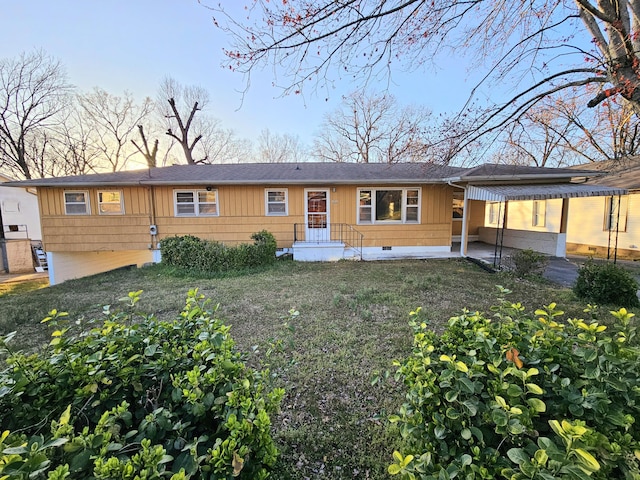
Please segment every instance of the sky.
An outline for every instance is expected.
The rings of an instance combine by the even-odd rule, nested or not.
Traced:
[[[161,80],[168,76],[185,85],[199,85],[209,91],[210,99],[207,113],[221,121],[223,127],[232,129],[238,137],[255,141],[262,130],[269,129],[271,133],[297,135],[302,143],[310,146],[321,125],[324,115],[339,107],[342,97],[363,86],[346,80],[338,82],[327,96],[308,93],[281,98],[279,90],[272,86],[273,78],[270,71],[255,72],[249,90],[243,98],[244,80],[241,75],[222,68],[223,48],[229,46],[227,37],[213,25],[211,12],[194,0],[5,0],[2,9],[4,19],[0,34],[0,58],[11,58],[36,49],[42,49],[65,66],[69,81],[83,92],[99,87],[116,96],[128,91],[140,100],[147,96],[155,98]],[[439,69],[430,68],[407,73],[395,70],[391,82],[372,86],[376,90],[385,90],[396,96],[401,104],[424,105],[436,114],[455,111],[464,104],[474,83],[468,76],[464,62],[453,57],[439,62]],[[239,8],[241,0],[220,0],[227,8]]]

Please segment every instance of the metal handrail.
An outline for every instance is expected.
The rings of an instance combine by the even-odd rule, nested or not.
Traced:
[[[340,242],[356,251],[362,261],[362,251],[364,234],[355,229],[352,225],[341,223],[331,223],[328,228],[324,228],[312,229],[316,234],[313,239],[306,239],[306,224],[296,223],[294,226],[294,242],[305,242],[322,244],[327,243]]]

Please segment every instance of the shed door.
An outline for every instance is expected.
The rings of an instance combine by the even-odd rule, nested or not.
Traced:
[[[329,189],[309,189],[305,191],[306,203],[305,207],[306,223],[306,241],[313,242],[330,242],[329,209]]]

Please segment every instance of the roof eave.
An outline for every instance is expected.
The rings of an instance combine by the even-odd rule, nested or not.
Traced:
[[[386,185],[391,184],[396,185],[403,185],[438,184],[443,183],[443,179],[413,179],[386,179],[350,180],[346,179],[336,180],[293,180],[271,179],[246,181],[244,180],[229,180],[221,181],[213,179],[199,179],[196,181],[155,181],[143,180],[135,182],[73,182],[69,183],[51,182],[37,182],[26,184],[15,184],[10,186],[23,188],[28,187],[78,188],[122,187],[139,186],[178,186],[215,185],[231,185],[235,186],[244,185],[356,185]]]

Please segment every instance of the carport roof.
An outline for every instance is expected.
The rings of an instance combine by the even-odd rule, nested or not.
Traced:
[[[627,194],[627,190],[623,188],[607,187],[608,186],[568,183],[563,183],[559,184],[517,185],[484,185],[480,186],[470,185],[467,188],[467,198],[471,200],[479,200],[499,202],[525,200],[540,200],[562,198],[569,198],[599,196],[610,196]]]

